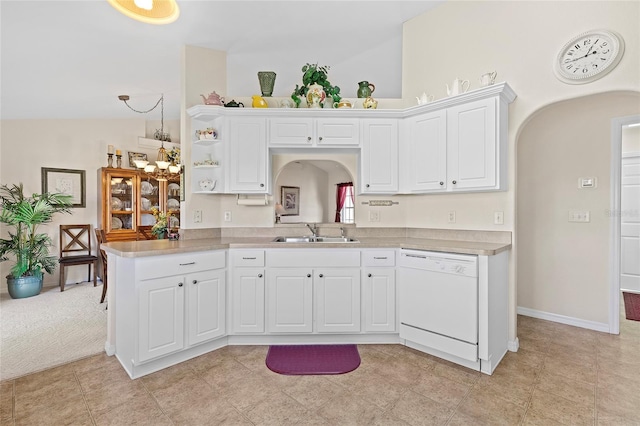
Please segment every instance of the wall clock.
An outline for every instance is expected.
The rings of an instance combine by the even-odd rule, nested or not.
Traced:
[[[624,42],[621,36],[613,31],[605,30],[592,30],[576,36],[571,39],[562,47],[557,56],[554,65],[554,71],[558,79],[568,84],[582,84],[594,81],[604,76],[616,67],[624,53]]]

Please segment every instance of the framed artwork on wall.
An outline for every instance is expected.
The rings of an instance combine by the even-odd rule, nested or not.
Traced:
[[[136,168],[135,160],[142,160],[147,161],[147,154],[145,153],[140,153],[128,151],[129,162],[129,166],[135,168]]]
[[[300,199],[300,187],[281,186],[281,203],[286,213],[280,214],[283,216],[290,216],[299,215]]]
[[[72,207],[77,207],[86,208],[86,181],[85,170],[64,169],[54,168],[43,168],[41,170],[42,193],[60,193],[71,196]]]

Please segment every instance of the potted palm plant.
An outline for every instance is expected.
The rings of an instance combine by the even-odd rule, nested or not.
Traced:
[[[15,260],[15,264],[7,278],[8,291],[12,298],[22,298],[34,296],[41,292],[43,279],[43,272],[53,273],[57,264],[57,257],[49,255],[49,249],[52,245],[52,241],[48,234],[36,232],[41,224],[51,223],[54,213],[71,213],[71,196],[67,195],[54,193],[34,194],[29,197],[25,196],[22,183],[18,185],[0,185],[0,199],[1,205],[0,222],[10,228],[8,238],[0,240],[0,261],[9,260],[7,255],[11,255]]]

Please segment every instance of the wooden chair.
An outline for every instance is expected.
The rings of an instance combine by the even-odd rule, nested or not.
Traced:
[[[106,233],[103,229],[95,229],[96,239],[98,243],[98,249],[100,254],[100,258],[102,265],[102,275],[103,289],[101,298],[100,303],[103,303],[105,299],[107,290],[107,256],[105,251],[101,247],[102,244],[107,242]]]
[[[156,236],[152,234],[151,230],[152,226],[137,226],[136,240],[149,240],[156,239]]]
[[[60,269],[60,276],[59,283],[61,291],[64,291],[65,281],[65,268],[71,266],[84,265],[88,265],[88,276],[87,281],[90,281],[91,275],[91,267],[93,264],[93,279],[94,287],[97,285],[96,280],[96,272],[98,261],[98,257],[91,254],[91,225],[60,225],[60,255],[59,259]]]

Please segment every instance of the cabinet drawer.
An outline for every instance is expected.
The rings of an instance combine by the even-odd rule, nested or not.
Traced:
[[[375,267],[377,266],[382,267],[395,266],[395,250],[376,250],[374,251],[363,251],[362,258],[363,266],[371,266]]]
[[[313,249],[291,250],[283,249],[285,250],[269,250],[267,254],[267,262],[269,267],[360,267],[360,250],[348,250],[326,249],[315,250]]]
[[[207,270],[225,268],[226,264],[226,259],[225,250],[217,251],[198,252],[157,256],[137,259],[135,263],[136,279],[141,280],[160,277],[179,275]]]
[[[265,259],[264,250],[243,250],[239,251],[231,251],[231,262],[234,267],[263,267],[265,263]]]

